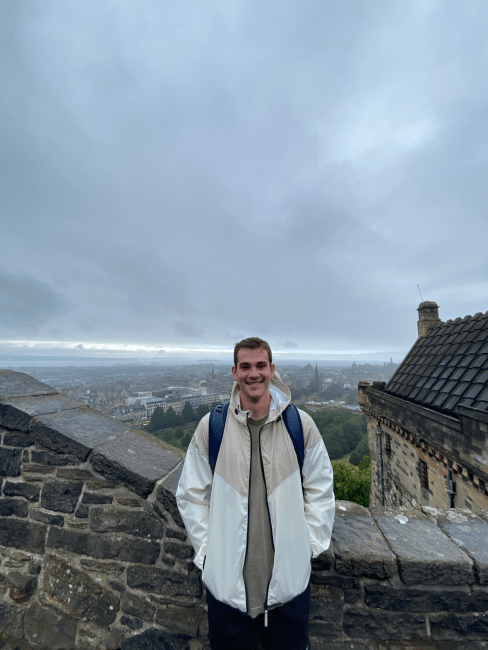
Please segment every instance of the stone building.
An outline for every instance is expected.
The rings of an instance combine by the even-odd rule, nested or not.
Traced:
[[[439,508],[467,508],[474,512],[488,508],[488,312],[442,322],[438,315],[438,305],[434,302],[422,302],[418,308],[418,339],[386,386],[384,382],[359,382],[359,402],[368,422],[368,436],[372,465],[371,505],[402,506],[431,506]]]

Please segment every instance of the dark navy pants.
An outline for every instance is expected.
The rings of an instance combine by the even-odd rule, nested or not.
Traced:
[[[264,613],[260,614],[254,619],[244,612],[218,601],[206,587],[209,627],[209,639],[212,650],[253,650],[256,634],[265,650],[306,650],[309,644],[308,637],[309,606],[310,600],[310,582],[305,591],[292,600],[281,606],[268,611],[268,626],[264,627]]]

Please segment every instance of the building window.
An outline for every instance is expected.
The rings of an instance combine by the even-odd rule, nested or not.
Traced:
[[[390,454],[391,454],[391,437],[389,434],[385,434],[385,453]]]
[[[426,462],[422,460],[420,460],[420,483],[422,488],[428,489],[429,485],[428,484],[428,467]]]

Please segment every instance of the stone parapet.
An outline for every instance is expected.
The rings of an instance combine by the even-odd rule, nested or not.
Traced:
[[[128,431],[124,426],[70,400],[22,373],[0,370],[0,647],[36,650],[201,650],[209,648],[205,592],[200,572],[193,563],[194,553],[176,505],[175,494],[184,458],[183,452],[142,432]],[[388,508],[365,508],[349,502],[338,502],[331,548],[311,562],[310,650],[383,649],[418,648],[446,650],[459,647],[474,650],[485,648],[488,637],[488,512],[473,513],[463,510]]]

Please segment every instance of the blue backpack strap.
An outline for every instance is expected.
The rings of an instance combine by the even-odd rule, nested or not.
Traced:
[[[304,456],[304,443],[302,422],[297,407],[293,404],[291,402],[283,412],[283,419],[287,430],[294,446],[301,473],[302,469]]]
[[[209,460],[212,471],[214,474],[216,462],[219,452],[225,427],[226,419],[229,406],[229,402],[220,404],[211,410],[209,422]]]

